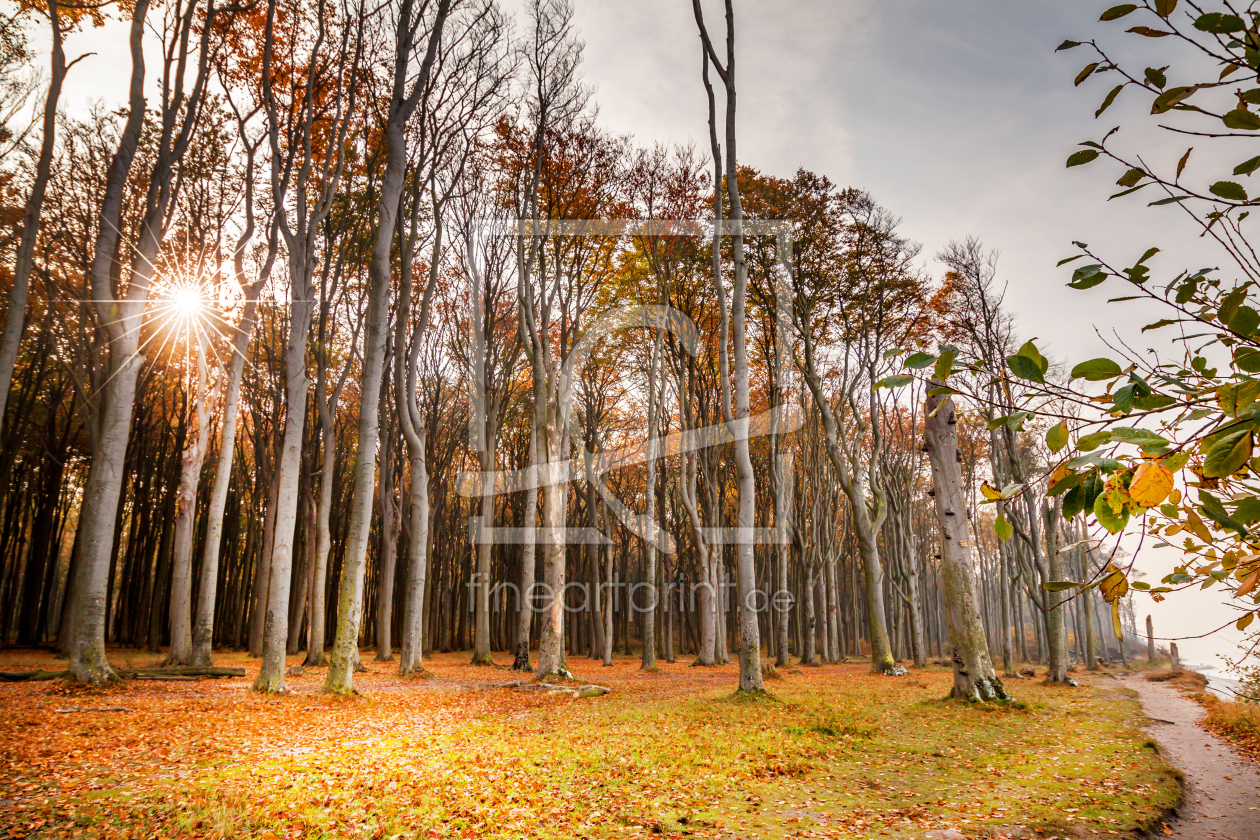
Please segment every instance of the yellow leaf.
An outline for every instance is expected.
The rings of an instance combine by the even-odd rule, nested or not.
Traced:
[[[1049,477],[1048,482],[1048,487],[1054,487],[1057,483],[1070,474],[1074,473],[1074,470],[1068,469],[1066,462],[1062,462],[1052,472]]]
[[[1112,618],[1114,631],[1118,639],[1123,639],[1122,627],[1120,613],[1120,603],[1118,599],[1112,603]]]
[[[1172,504],[1176,505],[1180,503],[1182,494],[1180,490],[1174,487],[1169,494],[1168,499]]]
[[[1260,583],[1260,568],[1251,573],[1245,581],[1239,586],[1234,595],[1235,598],[1243,597],[1247,595],[1256,588],[1257,584]]]
[[[1187,522],[1185,528],[1205,543],[1210,544],[1213,540],[1211,535],[1203,521],[1194,510],[1187,510]]]
[[[1127,579],[1123,572],[1111,566],[1111,571],[1102,581],[1100,585],[1100,591],[1106,601],[1114,604],[1127,593],[1129,586]]]
[[[1131,501],[1129,494],[1123,483],[1123,477],[1119,474],[1115,474],[1107,480],[1104,490],[1106,501],[1114,514],[1119,515],[1127,503]]]
[[[985,499],[990,500],[996,500],[1000,499],[1001,495],[1000,491],[992,487],[987,481],[982,483],[981,488],[981,492]]]
[[[1142,508],[1151,508],[1163,502],[1168,496],[1173,487],[1173,474],[1159,462],[1147,461],[1138,466],[1128,489],[1130,497]]]

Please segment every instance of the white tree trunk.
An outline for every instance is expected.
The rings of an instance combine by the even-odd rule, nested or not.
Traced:
[[[286,412],[282,446],[280,453],[274,527],[269,573],[267,605],[263,621],[262,666],[253,687],[257,691],[277,693],[286,691],[284,678],[288,633],[289,606],[303,441],[309,380],[306,363],[306,349],[312,314],[311,285],[304,260],[291,254],[291,280],[290,325],[286,350]]]
[[[196,387],[191,397],[192,418],[195,426],[186,437],[186,445],[181,457],[181,472],[177,499],[170,604],[171,645],[164,664],[168,666],[183,666],[191,664],[193,649],[192,626],[192,557],[196,518],[196,500],[204,458],[209,444],[210,427],[209,420],[216,397],[207,386],[206,348],[198,338]]]
[[[542,621],[537,676],[543,681],[566,673],[564,635],[566,568],[566,546],[564,532],[566,523],[568,483],[552,479],[544,488],[543,522],[544,526],[543,554],[545,597],[549,599]],[[561,423],[561,409],[554,397],[542,409],[546,412],[542,435],[546,450],[546,459],[549,466],[563,463],[566,436]]]
[[[207,527],[192,637],[193,643],[192,666],[209,667],[212,663],[213,630],[224,513],[230,483],[238,422],[240,393],[246,353],[251,335],[261,283],[245,286],[246,300],[232,350],[233,355],[227,370],[220,446],[207,516]]]
[[[933,476],[934,498],[940,537],[945,615],[954,679],[951,697],[984,702],[1009,699],[991,661],[979,607],[962,472],[956,456],[959,451],[954,403],[949,396],[931,395],[925,401],[925,441]],[[933,387],[943,384],[933,381]]]

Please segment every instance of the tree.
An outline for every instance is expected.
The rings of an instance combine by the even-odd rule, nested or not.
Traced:
[[[72,626],[69,633],[70,673],[77,682],[102,683],[114,678],[105,656],[105,613],[109,568],[138,376],[142,363],[140,332],[160,246],[169,225],[177,167],[194,136],[204,98],[216,11],[214,0],[207,0],[203,14],[198,0],[178,1],[167,9],[164,31],[162,107],[153,164],[149,175],[140,230],[125,292],[115,293],[114,262],[119,245],[123,195],[139,143],[145,114],[143,34],[149,7],[149,0],[136,0],[129,39],[132,67],[127,117],[108,171],[91,268],[91,294],[108,347],[108,369],[90,411],[93,457],[78,523],[85,536],[79,546]],[[187,74],[190,55],[187,48],[197,23],[197,39],[190,87]]]
[[[734,455],[737,477],[737,576],[740,679],[739,692],[764,693],[760,655],[759,625],[751,603],[756,575],[752,530],[755,518],[755,478],[750,454],[747,430],[749,411],[749,372],[746,335],[747,266],[744,251],[743,212],[737,175],[735,30],[732,0],[725,1],[726,35],[726,64],[719,58],[705,25],[699,0],[692,1],[704,53],[703,78],[708,98],[710,142],[714,165],[715,211],[713,238],[713,278],[722,320],[719,350],[723,418],[734,440]],[[721,239],[723,231],[723,185],[729,202],[733,274],[731,300],[729,312],[721,264]],[[719,141],[714,91],[709,79],[710,64],[725,87],[725,172],[722,166],[722,145]],[[733,368],[727,350],[728,329],[731,341]]]
[[[943,570],[945,611],[954,677],[952,697],[986,702],[1009,699],[993,667],[979,610],[972,553],[974,543],[968,524],[956,428],[957,422],[953,402],[941,378],[932,382],[933,387],[924,403],[924,437],[931,467]]]
[[[385,364],[391,281],[391,255],[399,206],[404,190],[407,158],[406,127],[428,85],[448,15],[455,0],[402,0],[395,19],[391,21],[395,44],[389,105],[381,131],[385,149],[385,170],[381,180],[369,268],[368,307],[363,349],[363,366],[358,441],[354,473],[354,498],[341,579],[334,650],[323,691],[341,694],[353,693],[353,668],[357,659],[363,580],[370,525],[380,423],[378,410]],[[410,69],[422,44],[419,67],[412,80]]]
[[[277,225],[286,243],[289,289],[289,330],[285,351],[286,403],[284,430],[280,450],[271,554],[268,559],[267,589],[256,594],[266,602],[263,632],[262,665],[253,689],[271,693],[285,692],[284,664],[289,632],[288,619],[299,484],[308,397],[307,344],[314,306],[313,277],[318,265],[316,245],[323,223],[333,208],[345,163],[347,134],[355,117],[357,86],[364,48],[364,9],[353,15],[344,4],[338,17],[325,0],[306,12],[314,18],[315,36],[306,53],[301,52],[302,36],[293,30],[277,32],[277,27],[300,27],[305,15],[301,6],[286,7],[286,15],[278,16],[279,0],[270,0],[265,24],[262,79],[271,154],[271,182]],[[325,50],[326,41],[339,35],[339,45],[330,55]],[[275,83],[291,78],[291,92]],[[286,49],[277,57],[277,43]],[[292,194],[293,208],[286,206]]]

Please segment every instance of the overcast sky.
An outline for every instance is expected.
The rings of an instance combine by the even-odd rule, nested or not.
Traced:
[[[1146,200],[1106,202],[1118,171],[1105,178],[1100,165],[1066,170],[1063,162],[1081,140],[1094,139],[1124,121],[1123,138],[1160,160],[1178,159],[1186,146],[1179,140],[1144,130],[1146,105],[1124,96],[1097,122],[1093,113],[1114,81],[1094,79],[1075,89],[1071,79],[1087,59],[1082,50],[1054,53],[1062,40],[1097,37],[1127,56],[1133,38],[1096,21],[1109,2],[1070,0],[736,0],[740,162],[779,176],[789,176],[800,166],[826,175],[840,185],[863,188],[903,220],[903,232],[923,245],[924,266],[938,276],[943,272],[933,257],[948,240],[974,235],[1002,253],[1000,272],[1023,334],[1070,363],[1105,352],[1094,327],[1121,320],[1128,336],[1148,320],[1138,308],[1104,304],[1115,291],[1104,286],[1086,293],[1064,289],[1069,270],[1054,267],[1058,259],[1073,254],[1072,239],[1103,246],[1119,260],[1134,259],[1151,243],[1166,247],[1155,269],[1213,266],[1216,255],[1196,249],[1195,237],[1173,208],[1146,208]],[[648,144],[659,140],[708,147],[698,39],[689,0],[576,0],[578,27],[586,44],[584,74],[598,89],[596,97],[605,127]],[[98,52],[73,69],[65,90],[68,108],[81,107],[94,98],[121,105],[129,74],[124,28],[72,35],[67,53]],[[1229,614],[1212,592],[1181,595],[1154,607],[1157,635],[1193,635],[1225,622]],[[1184,658],[1205,663],[1233,650],[1232,635],[1181,643]],[[1172,552],[1146,552],[1140,563],[1154,578],[1168,573]],[[718,3],[706,0],[711,31],[723,27]],[[1180,247],[1170,245],[1164,234],[1179,232]],[[1138,601],[1139,622],[1152,605]]]

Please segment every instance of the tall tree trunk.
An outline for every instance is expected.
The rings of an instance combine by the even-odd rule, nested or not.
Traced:
[[[418,428],[414,442],[409,435],[407,440],[410,469],[409,501],[410,507],[407,552],[407,574],[404,597],[404,617],[399,660],[399,673],[404,675],[424,673],[422,658],[424,648],[423,625],[423,607],[426,589],[427,554],[426,549],[429,533],[430,505],[425,454],[425,433],[423,428]]]
[[[206,348],[198,335],[196,388],[190,396],[191,419],[196,425],[186,436],[186,444],[181,456],[181,469],[176,510],[170,615],[171,638],[169,652],[164,664],[168,666],[185,666],[192,662],[192,557],[196,515],[196,504],[202,466],[209,443],[210,421],[214,398],[207,382]]]
[[[286,384],[286,410],[282,445],[279,456],[275,520],[268,576],[269,587],[263,624],[262,665],[253,686],[256,691],[278,693],[285,692],[284,671],[289,629],[288,620],[294,544],[309,380],[306,361],[307,340],[312,318],[312,285],[305,255],[290,253],[290,319],[285,358]],[[290,237],[291,249],[296,241]]]
[[[518,603],[516,640],[512,670],[526,672],[532,671],[530,659],[532,622],[534,609],[533,593],[536,573],[536,534],[538,489],[536,479],[539,460],[537,456],[538,444],[536,427],[532,427],[528,452],[529,469],[522,524],[523,540],[521,547],[520,582],[520,595]]]
[[[565,540],[568,483],[551,480],[543,487],[543,569],[547,606],[543,614],[539,647],[538,678],[542,680],[567,674],[565,658],[564,631],[567,546]],[[560,402],[568,397],[552,394],[541,407],[542,417],[538,420],[547,463],[559,465],[565,458],[566,430],[562,424],[563,408]]]
[[[220,445],[208,510],[206,532],[192,637],[193,646],[191,664],[197,667],[209,667],[212,663],[213,633],[224,516],[234,460],[241,388],[245,359],[254,322],[258,296],[266,277],[254,284],[243,284],[243,250],[237,246],[237,279],[246,295],[240,322],[236,327],[231,360],[227,368]],[[247,184],[246,191],[252,191],[252,185]],[[241,244],[249,240],[244,236]]]
[[[252,603],[248,636],[249,655],[256,658],[262,656],[264,623],[269,601],[272,548],[276,531],[277,502],[279,491],[279,446],[283,438],[280,430],[276,429],[275,452],[271,460],[264,518],[261,551],[257,557],[252,591]]]
[[[950,658],[953,665],[954,682],[951,697],[984,702],[1010,700],[992,665],[979,609],[962,473],[956,456],[959,451],[954,403],[949,396],[929,395],[925,402],[925,442],[932,471],[935,507],[940,535],[945,614],[950,644]],[[934,381],[932,386],[939,387],[942,383]]]
[[[471,665],[493,666],[490,639],[490,584],[493,543],[491,536],[494,520],[495,501],[494,486],[494,446],[491,438],[480,442],[478,455],[482,474],[480,501],[480,527],[476,546],[477,560],[475,575],[475,608],[474,649]],[[492,434],[487,421],[483,427],[487,437]]]
[[[427,84],[452,0],[438,0],[423,62],[414,80],[410,94],[406,93],[415,36],[423,23],[415,18],[413,0],[402,0],[395,25],[394,77],[390,104],[383,130],[387,162],[381,179],[377,217],[369,265],[368,311],[363,349],[362,382],[356,460],[353,475],[353,499],[340,584],[337,623],[333,652],[323,691],[341,694],[354,694],[353,669],[358,657],[358,640],[363,601],[363,585],[371,520],[380,424],[379,406],[388,333],[391,274],[391,250],[405,179],[407,159],[405,127]]]
[[[78,526],[84,536],[80,549],[69,650],[71,677],[78,682],[101,684],[116,678],[105,656],[105,628],[108,573],[134,403],[136,381],[142,362],[138,352],[140,314],[129,301],[114,304],[102,320],[108,325],[108,368],[98,404],[100,412],[96,419],[92,462],[84,490]],[[132,69],[128,117],[107,173],[91,271],[91,291],[102,309],[114,301],[111,284],[113,255],[117,252],[124,189],[139,142],[144,115],[144,89],[145,67],[142,41],[149,0],[138,0],[133,11],[130,38]],[[144,235],[151,241],[156,232],[147,224]]]
[[[381,446],[378,485],[381,508],[380,530],[381,546],[378,571],[377,604],[377,649],[376,662],[392,662],[392,621],[398,538],[400,534],[401,520],[394,499],[395,478],[394,473],[395,443],[393,434],[387,433]],[[388,416],[388,387],[382,387],[381,416]]]
[[[0,432],[3,428],[9,391],[20,345],[23,330],[36,241],[39,230],[42,207],[51,173],[51,166],[55,143],[58,100],[67,71],[57,0],[48,0],[48,14],[51,27],[50,78],[43,112],[43,135],[33,181],[24,209],[21,232],[17,248],[13,277],[0,344]]]

